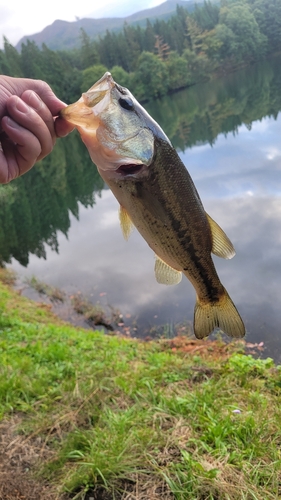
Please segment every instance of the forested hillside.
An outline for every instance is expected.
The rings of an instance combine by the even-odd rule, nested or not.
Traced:
[[[125,22],[133,26],[138,26],[145,27],[147,18],[154,23],[156,19],[167,20],[175,14],[177,5],[183,6],[189,11],[193,11],[195,7],[194,0],[167,0],[160,4],[161,5],[140,11],[128,16],[124,17],[88,18],[82,18],[72,22],[60,20],[55,20],[52,24],[47,26],[40,32],[29,36],[25,36],[17,43],[16,47],[20,52],[22,43],[26,43],[27,40],[34,41],[39,47],[43,42],[50,48],[54,50],[68,50],[76,47],[79,43],[80,29],[84,29],[88,36],[93,40],[105,35],[107,30],[114,31],[122,31]],[[203,0],[200,0],[197,4],[203,4]],[[107,8],[108,14],[110,14],[110,7]]]
[[[210,78],[215,73],[232,71],[241,66],[250,64],[268,55],[281,50],[281,0],[232,0],[222,0],[220,6],[207,1],[191,13],[178,5],[176,15],[165,21],[157,20],[153,25],[148,19],[144,28],[125,25],[120,33],[107,31],[104,37],[92,41],[82,28],[80,38],[80,46],[70,51],[53,51],[43,44],[41,49],[31,40],[24,43],[20,54],[5,38],[4,50],[0,51],[0,71],[5,74],[21,77],[39,78],[47,81],[60,98],[68,102],[74,101],[98,79],[106,70],[110,70],[119,84],[129,87],[139,100],[150,100]]]

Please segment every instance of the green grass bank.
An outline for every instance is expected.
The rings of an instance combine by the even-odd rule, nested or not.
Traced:
[[[221,500],[266,500],[281,498],[281,367],[275,366],[271,359],[261,360],[245,354],[243,343],[227,345],[218,340],[213,343],[178,337],[173,341],[143,342],[76,328],[64,323],[50,313],[49,309],[25,299],[11,288],[9,274],[1,269],[0,286],[0,500],[76,499],[111,500]]]

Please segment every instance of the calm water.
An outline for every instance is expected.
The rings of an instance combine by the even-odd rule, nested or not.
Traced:
[[[281,57],[236,73],[218,81],[202,84],[146,106],[148,110],[161,125],[178,150],[196,185],[206,210],[223,228],[234,244],[237,254],[231,261],[214,258],[220,278],[237,306],[246,324],[249,342],[265,342],[267,354],[281,362],[281,113]],[[179,286],[167,287],[157,284],[154,277],[154,254],[135,230],[127,243],[123,240],[118,219],[118,205],[110,191],[103,186],[78,137],[72,137],[60,141],[51,159],[12,184],[13,190],[0,198],[2,226],[0,230],[0,251],[5,261],[10,259],[12,267],[23,276],[34,276],[69,293],[80,291],[94,302],[107,303],[119,308],[124,315],[129,314],[136,319],[139,327],[137,335],[142,335],[155,325],[192,321],[195,296],[193,288],[185,277]]]

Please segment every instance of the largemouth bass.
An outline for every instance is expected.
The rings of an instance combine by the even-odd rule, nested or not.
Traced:
[[[61,116],[77,128],[101,176],[110,188],[120,204],[120,221],[124,236],[127,238],[133,224],[156,254],[155,271],[157,282],[167,284],[176,284],[180,282],[182,273],[188,278],[194,287],[197,295],[194,316],[194,333],[198,339],[207,336],[217,327],[232,337],[239,338],[245,336],[245,326],[236,308],[218,277],[210,252],[224,258],[232,258],[235,253],[232,243],[213,219],[206,213],[190,175],[164,132],[127,89],[115,83],[110,73],[107,73],[75,103],[61,110]]]

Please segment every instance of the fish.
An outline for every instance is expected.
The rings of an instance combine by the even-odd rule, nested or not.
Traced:
[[[241,338],[245,335],[245,325],[229,295],[219,279],[211,254],[228,259],[236,255],[233,245],[222,229],[205,211],[197,190],[189,173],[163,130],[134,97],[130,91],[115,82],[109,71],[76,101],[62,110],[59,115],[77,128],[86,147],[101,176],[120,204],[120,222],[124,236],[127,240],[134,225],[156,255],[154,272],[157,282],[161,284],[174,285],[180,282],[183,274],[190,281],[196,292],[193,325],[195,336],[200,339],[206,337],[216,329],[220,329],[230,337]]]

